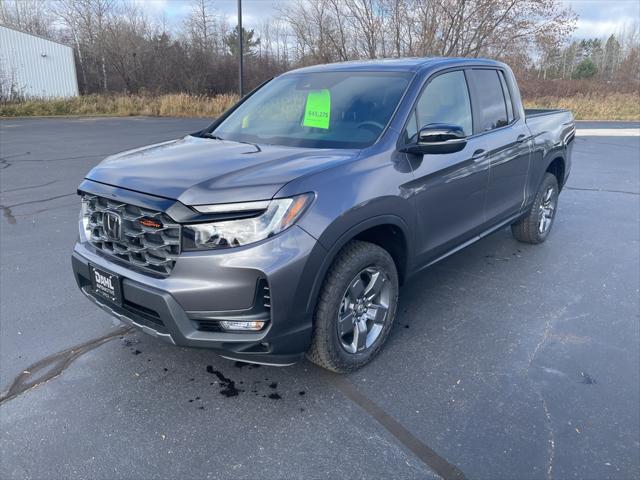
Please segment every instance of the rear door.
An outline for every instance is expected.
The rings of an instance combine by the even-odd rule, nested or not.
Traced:
[[[488,181],[488,163],[485,153],[484,137],[473,136],[474,122],[465,70],[454,70],[436,74],[429,78],[417,100],[414,109],[407,122],[402,140],[407,144],[414,143],[418,130],[432,123],[446,123],[460,126],[469,137],[464,149],[456,153],[418,155],[407,154],[415,177],[410,186],[410,191],[415,197],[418,219],[416,248],[418,249],[417,262],[424,264],[470,238],[485,221],[483,210]]]
[[[513,97],[504,72],[500,69],[480,68],[468,70],[475,116],[474,133],[485,139],[489,164],[489,180],[484,211],[488,224],[495,224],[519,212],[523,204],[530,159],[530,132],[519,110],[514,104]]]

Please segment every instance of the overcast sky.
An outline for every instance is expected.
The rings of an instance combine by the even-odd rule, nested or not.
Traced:
[[[603,37],[619,32],[624,28],[625,24],[630,25],[631,23],[640,21],[640,0],[564,0],[563,3],[571,7],[579,16],[577,25],[577,29],[574,33],[575,38]]]
[[[575,38],[603,37],[619,32],[627,24],[640,21],[640,0],[560,0],[564,4],[571,7],[579,16],[577,29],[574,33]],[[134,0],[142,6],[152,16],[165,14],[170,23],[176,25],[184,19],[190,8],[190,0]],[[278,4],[282,4],[291,0],[243,0],[243,23],[250,28],[256,27],[262,18],[279,14],[274,7]],[[237,4],[236,0],[214,0],[215,7],[227,17],[230,24],[235,24],[237,16],[236,12]]]

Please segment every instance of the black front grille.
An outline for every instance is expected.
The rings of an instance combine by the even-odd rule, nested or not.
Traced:
[[[219,332],[224,331],[220,325],[219,320],[211,320],[201,319],[196,321],[197,325],[197,329],[200,331],[211,332]]]
[[[181,236],[181,227],[164,213],[93,195],[85,194],[83,198],[89,228],[91,232],[89,240],[92,245],[105,254],[118,259],[146,272],[163,275],[168,275],[171,271],[180,252]],[[112,238],[105,229],[105,215],[108,211],[118,215],[121,220],[121,230],[119,239]],[[140,221],[144,221],[148,225],[143,225]]]
[[[143,316],[149,320],[157,325],[164,325],[164,323],[161,319],[159,315],[156,311],[130,301],[125,299],[123,303],[123,307],[128,310],[140,316]]]

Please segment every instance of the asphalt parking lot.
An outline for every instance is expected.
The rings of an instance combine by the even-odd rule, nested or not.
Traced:
[[[177,137],[207,125],[203,119],[82,118],[74,119],[5,119],[0,122],[0,391],[11,394],[0,403],[0,477],[4,479],[75,478],[331,478],[608,479],[638,479],[640,468],[640,141],[638,123],[580,123],[576,141],[572,176],[560,197],[559,215],[549,240],[539,247],[518,244],[506,228],[423,272],[403,288],[394,331],[381,355],[362,371],[342,377],[330,376],[305,361],[289,368],[256,367],[233,363],[206,351],[172,347],[144,334],[122,330],[122,326],[87,301],[74,285],[69,256],[76,236],[79,201],[74,192],[85,172],[109,153]],[[241,392],[231,398],[220,392],[232,383]]]

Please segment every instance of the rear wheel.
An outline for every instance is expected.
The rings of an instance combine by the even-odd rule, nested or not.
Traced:
[[[547,237],[552,228],[555,216],[557,210],[559,189],[556,177],[552,174],[547,172],[544,177],[535,198],[532,206],[527,215],[511,226],[514,237],[519,241],[532,244],[542,243]]]
[[[374,244],[360,241],[352,241],[341,251],[327,274],[315,312],[312,344],[306,356],[313,362],[327,369],[340,373],[354,370],[368,363],[380,350],[390,332],[395,315],[399,288],[397,271],[394,261],[386,250]]]

